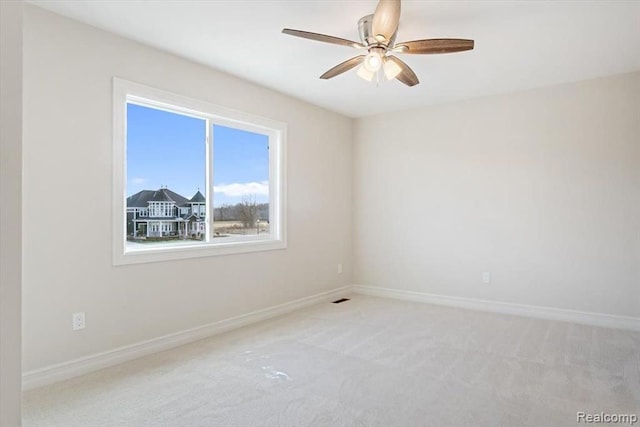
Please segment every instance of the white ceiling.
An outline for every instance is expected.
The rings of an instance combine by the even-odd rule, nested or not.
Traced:
[[[353,70],[326,82],[318,78],[324,71],[358,53],[355,49],[287,36],[279,32],[285,27],[327,34],[358,41],[357,22],[359,18],[375,11],[376,0],[345,1],[162,1],[32,0],[33,4],[137,41],[174,53],[351,117],[359,117],[485,95],[525,89],[631,71],[640,69],[640,1],[403,1],[397,41],[450,37],[476,39],[475,51],[443,55],[401,55],[422,81],[411,89],[396,81],[381,83],[379,87],[358,78]]]

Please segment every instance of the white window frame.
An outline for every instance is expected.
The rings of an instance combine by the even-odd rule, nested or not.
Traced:
[[[287,245],[286,238],[286,163],[286,138],[287,128],[285,123],[219,106],[211,103],[186,97],[137,83],[113,77],[113,234],[113,265],[121,265],[154,262],[271,250],[285,249]],[[126,180],[127,174],[126,143],[126,131],[127,103],[134,103],[162,110],[201,118],[206,120],[205,212],[207,212],[205,227],[206,240],[202,244],[185,246],[175,245],[144,248],[128,249],[126,237]],[[213,150],[211,135],[211,129],[213,124],[264,134],[269,136],[269,212],[270,234],[255,236],[232,236],[214,240],[212,230],[214,219],[212,174],[213,170]]]

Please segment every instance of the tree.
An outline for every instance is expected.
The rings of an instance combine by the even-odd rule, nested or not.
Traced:
[[[223,204],[218,208],[219,216],[218,220],[222,221],[226,219],[229,219],[229,216],[232,210],[232,206],[228,204],[224,203],[226,204]]]
[[[244,228],[252,228],[256,226],[256,222],[258,218],[258,206],[256,202],[256,198],[254,194],[254,196],[243,196],[241,203],[238,204],[238,213],[239,219],[242,223]]]

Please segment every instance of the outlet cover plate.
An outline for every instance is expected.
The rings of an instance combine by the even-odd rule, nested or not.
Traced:
[[[84,329],[85,327],[85,313],[83,312],[77,312],[72,315],[72,328],[74,331]]]

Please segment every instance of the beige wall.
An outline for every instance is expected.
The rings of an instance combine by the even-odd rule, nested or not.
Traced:
[[[348,285],[350,279],[352,120],[197,64],[78,23],[34,7],[25,7],[24,100],[24,367],[27,371],[179,331]],[[288,250],[137,265],[112,267],[111,244],[112,121],[111,80],[114,76],[288,123]],[[87,328],[78,332],[71,331],[71,313],[85,311]],[[336,264],[345,263],[345,273],[337,275]]]
[[[356,122],[354,153],[354,283],[438,294],[640,317],[640,72],[612,77],[362,119]],[[482,284],[482,271],[491,271],[491,285]]]
[[[22,245],[21,226],[22,198],[21,192],[22,184],[22,30],[23,6],[22,1],[0,1],[0,391],[0,426],[6,427],[20,426],[21,388],[21,274],[22,262],[21,249]]]

